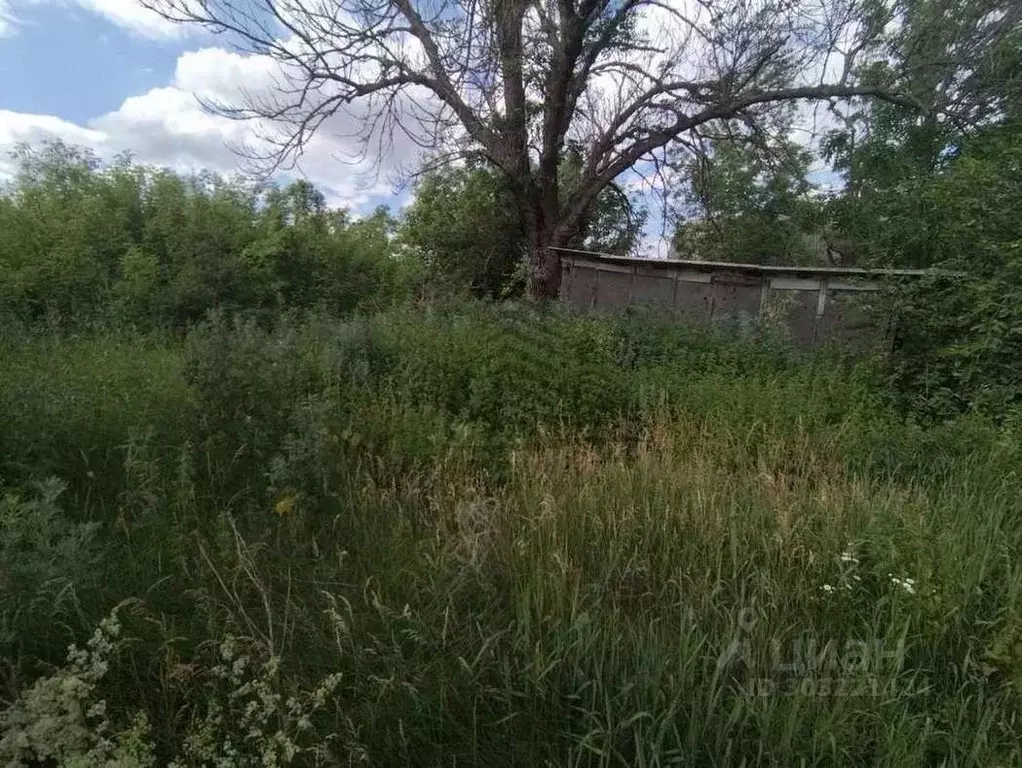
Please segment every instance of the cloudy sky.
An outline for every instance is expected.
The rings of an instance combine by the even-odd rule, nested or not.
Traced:
[[[165,165],[181,170],[208,169],[228,174],[239,169],[239,160],[230,147],[248,141],[252,126],[203,113],[195,94],[227,101],[237,100],[240,90],[272,85],[265,62],[220,48],[217,39],[196,29],[170,25],[132,0],[0,0],[0,175],[9,175],[13,169],[8,152],[21,141],[36,144],[51,138],[91,147],[104,158],[128,149],[141,162]],[[367,211],[379,203],[398,204],[408,196],[396,187],[393,166],[378,175],[352,162],[356,145],[342,119],[330,130],[318,135],[297,170],[326,192],[330,203]],[[388,159],[391,167],[402,157],[401,147]]]

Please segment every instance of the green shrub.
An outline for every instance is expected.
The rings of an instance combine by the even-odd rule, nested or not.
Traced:
[[[13,335],[0,343],[4,363],[0,370],[0,475],[15,483],[40,481],[55,475],[67,484],[70,506],[73,511],[88,498],[113,500],[123,480],[124,451],[130,439],[150,433],[155,445],[169,446],[183,439],[192,417],[190,394],[181,375],[181,359],[178,349],[162,338],[134,338],[102,332],[81,338],[62,336],[36,338],[26,335]]]
[[[992,275],[977,270],[966,277],[928,277],[900,286],[892,296],[899,322],[891,379],[901,408],[929,421],[947,420],[961,413],[978,413],[998,420],[1009,419],[1022,408],[1022,387],[1018,374],[1022,349],[1022,244],[1003,246],[1005,265]]]
[[[0,654],[16,658],[25,650],[34,651],[54,643],[54,621],[75,608],[76,592],[96,589],[100,544],[97,536],[99,524],[71,522],[61,508],[60,500],[65,486],[58,480],[51,478],[43,483],[31,497],[6,489],[0,497]],[[58,630],[55,637],[58,647],[63,638]]]

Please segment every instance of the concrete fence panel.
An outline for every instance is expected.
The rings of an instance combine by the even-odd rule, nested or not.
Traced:
[[[816,346],[831,340],[860,345],[874,345],[886,338],[889,322],[870,309],[870,298],[879,291],[886,277],[927,274],[924,270],[870,270],[858,268],[780,266],[691,261],[639,259],[558,248],[562,256],[562,300],[577,309],[607,311],[646,303],[671,310],[680,320],[730,326],[764,322],[783,330],[799,345]]]

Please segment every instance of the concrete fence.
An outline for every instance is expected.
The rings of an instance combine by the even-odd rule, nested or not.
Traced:
[[[775,266],[677,260],[639,259],[558,248],[562,256],[561,300],[578,309],[609,310],[639,304],[656,304],[673,312],[684,321],[736,325],[767,321],[786,330],[795,342],[809,347],[831,340],[858,345],[873,345],[888,337],[888,321],[870,308],[870,295],[876,293],[886,279],[927,274],[924,270]]]

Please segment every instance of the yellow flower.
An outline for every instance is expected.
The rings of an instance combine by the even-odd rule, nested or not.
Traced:
[[[279,499],[275,505],[274,510],[278,515],[282,517],[291,513],[294,511],[296,501],[294,495],[285,495]]]

